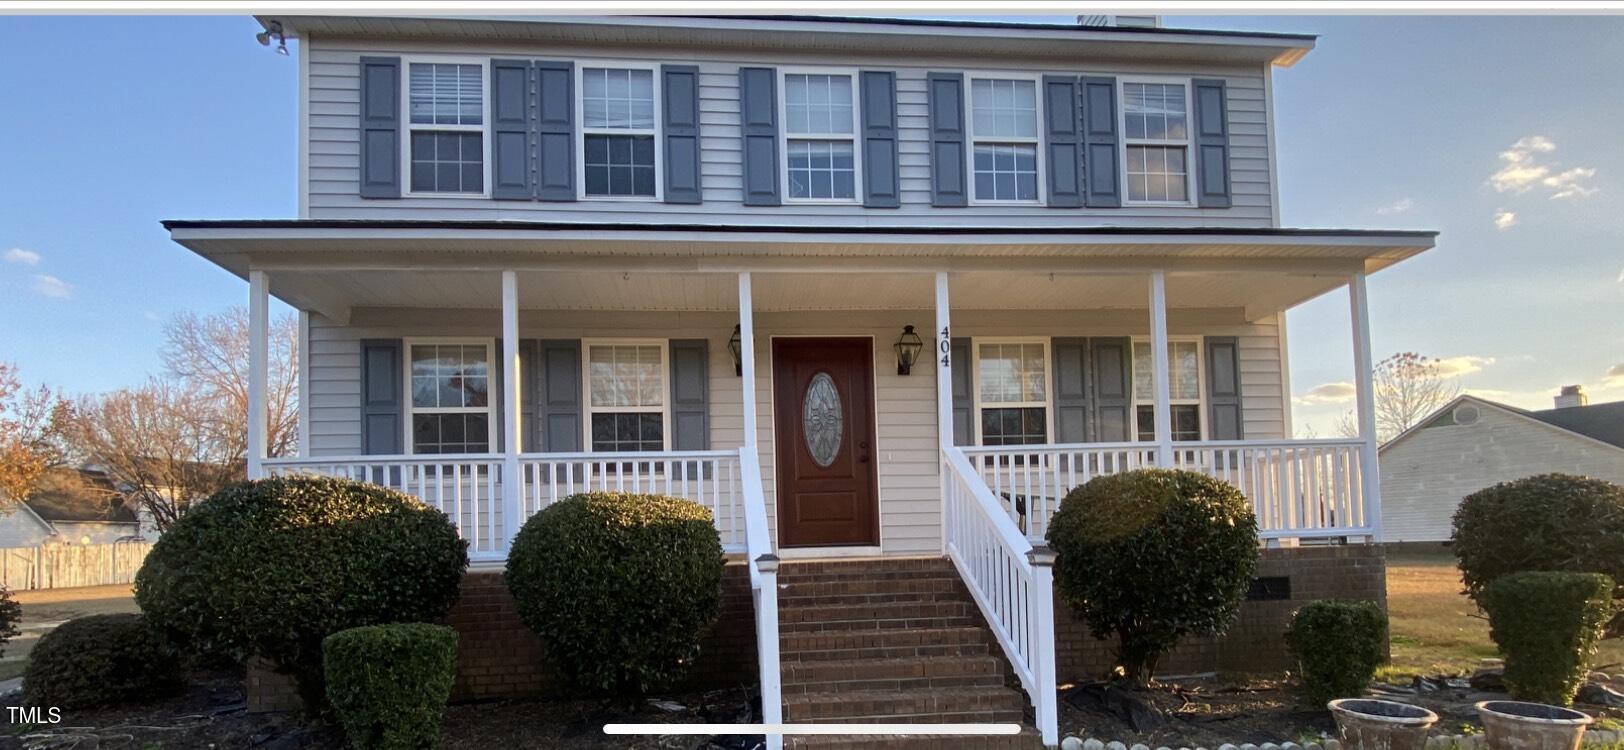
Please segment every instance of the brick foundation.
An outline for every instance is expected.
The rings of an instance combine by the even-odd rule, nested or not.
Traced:
[[[1262,549],[1257,577],[1289,579],[1289,599],[1245,602],[1238,620],[1222,638],[1187,639],[1159,663],[1157,673],[1165,675],[1192,674],[1211,672],[1250,673],[1278,672],[1292,667],[1282,635],[1294,610],[1306,602],[1323,599],[1374,600],[1386,607],[1385,553],[1378,545],[1349,545]],[[1061,681],[1095,679],[1111,668],[1114,640],[1095,640],[1057,594],[1056,605],[1057,674]]]
[[[453,701],[560,694],[564,687],[560,677],[544,657],[544,650],[539,638],[520,621],[499,570],[476,570],[466,573],[459,600],[443,622],[458,631],[460,639]],[[724,568],[721,610],[718,621],[701,643],[701,656],[688,676],[684,689],[712,689],[758,682],[753,604],[747,568],[740,562]],[[290,678],[273,673],[257,659],[248,669],[247,690],[249,712],[290,711],[300,709],[300,701]]]

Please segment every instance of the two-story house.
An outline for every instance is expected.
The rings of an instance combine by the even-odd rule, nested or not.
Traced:
[[[1055,603],[1043,533],[1060,496],[1092,476],[1148,465],[1207,470],[1236,483],[1253,501],[1267,545],[1259,598],[1383,597],[1365,276],[1432,247],[1434,232],[1282,228],[1271,79],[1314,47],[1311,35],[1172,29],[1099,17],[1080,25],[802,17],[262,17],[266,39],[299,38],[299,217],[282,220],[166,221],[174,241],[249,281],[254,385],[251,474],[329,473],[389,484],[446,511],[473,545],[469,591],[494,590],[509,538],[539,508],[582,489],[656,491],[707,504],[737,571],[728,610],[706,658],[759,672],[766,721],[1023,720],[1056,744],[1055,680],[1101,671],[1104,650]],[[1284,312],[1342,288],[1349,294],[1362,440],[1292,440]],[[264,457],[265,328],[271,294],[300,311],[300,457]],[[486,612],[461,618],[465,695],[542,689],[514,620]],[[1284,664],[1279,630],[1290,603],[1258,602],[1223,641],[1194,643],[1173,662],[1188,672]]]

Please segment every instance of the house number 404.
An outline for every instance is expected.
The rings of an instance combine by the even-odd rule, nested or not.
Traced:
[[[949,328],[945,327],[940,330],[939,342],[938,346],[940,355],[940,363],[944,368],[950,366],[950,352],[951,348]]]

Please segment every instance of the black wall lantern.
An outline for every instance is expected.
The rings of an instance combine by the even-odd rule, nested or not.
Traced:
[[[894,345],[898,359],[897,371],[899,375],[911,375],[911,369],[923,348],[923,343],[920,337],[915,333],[914,326],[906,324],[902,334]]]
[[[728,345],[729,350],[735,363],[736,376],[742,377],[742,349],[741,328],[741,324],[736,324]]]

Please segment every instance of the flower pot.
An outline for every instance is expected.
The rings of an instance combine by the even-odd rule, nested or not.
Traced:
[[[1330,701],[1327,705],[1336,721],[1341,741],[1348,748],[1362,750],[1423,750],[1429,729],[1440,718],[1434,713],[1424,708],[1408,704],[1382,700],[1356,698]]]
[[[1537,703],[1513,701],[1486,701],[1474,704],[1484,725],[1487,743],[1491,750],[1577,750],[1587,727],[1593,721],[1592,717],[1577,710]]]

